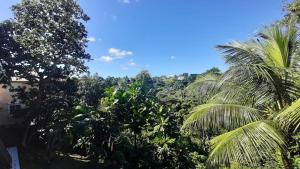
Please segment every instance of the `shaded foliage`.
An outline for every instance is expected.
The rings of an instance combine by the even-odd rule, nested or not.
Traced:
[[[77,112],[71,125],[71,136],[77,141],[75,147],[80,147],[95,162],[100,162],[101,167],[110,168],[182,168],[188,167],[192,168],[204,162],[205,156],[199,154],[200,151],[205,155],[204,147],[198,147],[202,144],[193,141],[187,136],[181,134],[176,115],[170,108],[163,106],[155,96],[156,92],[152,85],[152,80],[150,76],[146,76],[148,80],[138,77],[132,80],[135,82],[124,85],[107,88],[105,94],[102,98],[98,109],[93,109],[82,106],[77,107],[76,112]]]

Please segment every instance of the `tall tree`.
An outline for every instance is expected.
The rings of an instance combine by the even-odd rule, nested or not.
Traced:
[[[23,144],[26,144],[30,124],[34,131],[46,131],[50,136],[62,127],[51,121],[61,116],[64,116],[64,108],[69,105],[66,95],[68,90],[69,81],[67,79],[87,69],[84,63],[85,60],[90,59],[90,55],[86,53],[85,49],[87,41],[87,32],[83,23],[90,18],[85,14],[75,0],[22,0],[20,3],[12,7],[14,18],[14,31],[15,39],[30,56],[23,60],[20,65],[15,74],[18,77],[26,79],[31,86],[30,89],[20,92],[18,97],[22,99],[30,109],[26,117],[27,130],[24,135]],[[50,125],[52,127],[45,127]]]

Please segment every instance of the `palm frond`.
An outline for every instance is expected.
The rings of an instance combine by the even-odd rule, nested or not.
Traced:
[[[214,168],[224,166],[229,166],[233,162],[237,162],[245,166],[254,166],[261,163],[262,161],[272,159],[276,150],[285,150],[286,146],[285,140],[281,132],[276,129],[270,121],[257,121],[221,135],[211,140],[212,150],[209,156],[207,164],[209,168]]]
[[[182,128],[184,129],[186,128],[203,131],[225,128],[226,129],[231,130],[249,123],[260,120],[262,119],[260,111],[256,109],[251,107],[234,104],[225,104],[211,103],[201,105],[194,108],[190,115],[184,123]]]
[[[220,91],[208,100],[208,103],[225,103],[230,104],[249,105],[254,105],[253,100],[255,95],[252,94],[254,93],[250,90],[254,87],[240,84],[237,84],[229,82],[226,82],[218,85],[221,86]]]
[[[274,25],[269,27],[268,27],[263,31],[259,33],[259,36],[262,37],[262,44],[261,42],[263,52],[264,54],[264,60],[267,65],[272,67],[283,68],[288,68],[292,66],[291,64],[293,59],[294,59],[293,55],[295,54],[295,50],[297,49],[297,38],[296,29],[291,25],[287,27],[283,27],[278,25]]]
[[[291,68],[292,68],[298,72],[299,74],[300,68],[300,53],[299,44],[298,47],[295,52],[295,53],[292,54],[291,61]]]
[[[259,79],[269,82],[273,80],[273,77],[271,73],[272,73],[270,68],[262,64],[240,64],[242,65],[232,66],[229,69],[229,70],[225,72],[221,79],[221,81],[229,81],[237,83],[244,83],[246,82],[251,83],[255,83],[252,81]]]
[[[279,124],[284,128],[287,130],[292,130],[295,132],[299,131],[300,123],[300,99],[298,99],[289,106],[284,110],[281,113],[280,112],[276,118],[277,121],[279,121]]]
[[[216,94],[207,101],[207,103],[215,103],[232,104],[237,104],[244,105],[248,103],[251,98],[252,97],[245,97],[245,93],[242,93],[242,91],[238,89],[224,90],[223,88],[223,90]]]
[[[261,44],[264,46],[262,48],[264,51],[265,60],[268,65],[271,66],[283,68],[283,67],[287,67],[288,55],[288,47],[287,49],[288,43],[288,39],[285,38],[282,31],[277,26],[275,27],[271,27],[267,29],[266,30],[264,33],[260,33],[261,37],[265,38],[265,42]]]
[[[262,59],[260,53],[260,47],[255,41],[243,42],[234,41],[226,45],[218,45],[216,48],[222,52],[224,56],[226,63],[228,63],[232,65],[245,64],[257,64],[262,63],[263,60]]]
[[[212,96],[219,91],[220,87],[219,85],[219,81],[220,75],[210,73],[196,79],[196,80],[185,88],[185,93],[186,91],[187,95],[191,97],[195,97],[195,96],[200,98],[202,102],[206,101],[207,99],[208,98]]]

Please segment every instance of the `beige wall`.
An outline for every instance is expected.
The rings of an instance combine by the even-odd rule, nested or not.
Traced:
[[[21,121],[21,119],[17,119],[13,118],[9,111],[9,107],[12,100],[12,96],[11,98],[12,93],[9,92],[9,87],[5,88],[1,88],[4,86],[2,85],[0,85],[0,125],[4,125],[13,124]],[[12,86],[15,87],[21,86],[19,87],[28,86],[22,81],[15,81],[17,82],[12,82]],[[24,105],[21,106],[24,107]]]

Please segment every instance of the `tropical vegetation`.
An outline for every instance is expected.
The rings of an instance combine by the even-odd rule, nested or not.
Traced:
[[[15,93],[14,97],[20,99],[27,107],[23,112],[14,115],[25,119],[21,125],[12,127],[22,134],[18,138],[14,138],[24,154],[31,152],[43,152],[36,156],[32,155],[32,161],[42,160],[40,168],[49,168],[53,162],[62,158],[61,154],[76,154],[88,162],[88,168],[225,168],[282,168],[287,169],[300,168],[300,43],[299,34],[300,0],[295,0],[286,6],[284,19],[262,28],[256,36],[247,41],[233,41],[227,44],[217,46],[229,68],[222,73],[217,67],[198,74],[184,74],[172,76],[152,77],[148,71],[142,71],[135,77],[125,77],[119,78],[111,77],[103,78],[96,74],[90,74],[84,63],[91,58],[86,49],[88,33],[83,23],[90,19],[74,0],[23,0],[12,8],[14,19],[5,21],[0,24],[0,83],[10,87],[13,78],[25,79],[30,88],[10,88]],[[2,135],[3,142],[10,142],[9,138]]]

